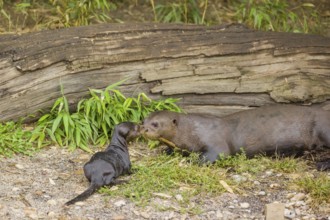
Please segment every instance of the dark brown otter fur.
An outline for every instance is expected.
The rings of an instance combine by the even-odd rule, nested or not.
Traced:
[[[144,121],[140,131],[142,135],[148,138],[161,140],[169,145],[174,145],[184,150],[192,152],[201,152],[203,160],[213,162],[218,158],[219,154],[227,155],[231,155],[236,153],[243,149],[247,155],[254,155],[261,152],[270,152],[274,153],[292,149],[311,149],[320,146],[330,147],[330,112],[318,108],[301,106],[287,105],[273,105],[235,113],[225,117],[220,118],[201,114],[187,114],[164,111],[155,112],[149,115]]]
[[[110,144],[105,151],[95,153],[91,158],[84,166],[84,173],[90,184],[89,188],[79,195],[73,199],[64,204],[66,205],[70,205],[75,203],[86,199],[90,196],[97,190],[101,187],[113,183],[116,177],[130,172],[131,164],[128,150],[127,145],[127,141],[131,140],[139,135],[139,126],[133,123],[129,122],[124,122],[116,125]]]

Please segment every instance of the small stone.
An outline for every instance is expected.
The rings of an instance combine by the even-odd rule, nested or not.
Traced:
[[[259,191],[257,195],[261,196],[265,196],[266,194],[266,192],[264,191],[260,191],[260,193]]]
[[[293,202],[289,202],[291,203],[286,203],[285,206],[287,208],[292,208],[293,207],[295,203]]]
[[[219,211],[216,211],[216,218],[219,219],[223,219],[223,215],[221,211],[217,210]]]
[[[38,219],[38,215],[37,214],[36,209],[30,207],[26,207],[24,210],[25,215],[27,216],[31,219]]]
[[[49,218],[50,217],[55,217],[56,216],[55,212],[51,211],[47,214]]]
[[[140,214],[143,218],[148,219],[150,219],[150,215],[146,212],[140,212]]]
[[[43,195],[43,192],[41,190],[37,190],[36,192],[35,190],[35,195],[39,196]]]
[[[243,176],[239,175],[235,174],[237,175],[233,175],[232,177],[234,181],[238,183],[247,181],[247,178]]]
[[[56,200],[52,199],[50,200],[48,200],[47,203],[48,204],[53,206],[57,204]]]
[[[284,216],[287,218],[291,219],[295,218],[296,215],[294,211],[293,210],[285,209],[284,212]]]
[[[271,170],[269,170],[264,173],[268,176],[271,176],[273,173],[273,171]]]
[[[13,187],[12,190],[12,191],[16,192],[20,190],[21,189],[17,187]]]
[[[297,194],[294,193],[288,193],[286,197],[288,199],[290,199]]]
[[[235,206],[231,206],[233,205],[227,207],[230,209],[235,209]]]
[[[256,185],[260,185],[260,182],[258,181],[254,181],[253,184]]]
[[[246,203],[240,203],[240,207],[246,209],[250,207],[250,204],[245,202]]]
[[[126,205],[126,201],[124,200],[120,200],[114,203],[114,205],[118,207],[122,207],[122,206]]]
[[[293,205],[296,207],[300,207],[305,205],[305,202],[303,201],[298,201]]]
[[[270,188],[279,188],[280,186],[280,185],[276,183],[272,183],[271,185],[270,183]]]
[[[49,183],[52,185],[56,185],[54,181],[54,179],[53,181],[50,177],[49,179]]]
[[[15,167],[18,169],[24,169],[24,166],[20,164],[15,164]]]
[[[295,212],[298,217],[299,215],[300,217],[301,213],[300,209],[295,209]]]
[[[43,197],[46,198],[51,198],[51,196],[46,194],[44,194]]]
[[[291,198],[291,201],[299,201],[304,199],[306,195],[303,193],[299,193],[297,194]]]
[[[180,202],[181,201],[183,201],[183,198],[181,194],[176,194],[178,195],[175,195],[176,200]]]

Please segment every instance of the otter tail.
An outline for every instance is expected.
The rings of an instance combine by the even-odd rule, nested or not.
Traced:
[[[87,189],[82,193],[73,199],[65,203],[65,205],[71,205],[79,201],[85,200],[86,199],[92,195],[92,194],[100,187],[95,184],[96,183],[91,183],[91,184],[88,189]]]

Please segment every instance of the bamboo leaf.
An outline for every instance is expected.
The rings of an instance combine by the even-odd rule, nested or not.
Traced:
[[[54,133],[57,128],[58,128],[63,116],[61,112],[54,121],[53,124],[52,129],[52,133]]]
[[[66,136],[68,137],[69,135],[69,115],[66,113],[64,113],[63,116],[63,122]]]

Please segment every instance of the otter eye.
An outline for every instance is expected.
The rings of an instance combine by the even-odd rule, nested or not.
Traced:
[[[158,123],[155,122],[151,124],[153,127],[158,128]]]

